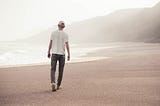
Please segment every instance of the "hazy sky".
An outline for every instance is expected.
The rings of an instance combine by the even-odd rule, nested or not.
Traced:
[[[102,16],[114,11],[118,9],[132,8],[136,8],[151,7],[153,6],[160,1],[160,0],[0,0],[0,41],[11,40],[13,40],[26,37],[31,36],[31,33],[35,33],[52,26],[58,24],[56,23],[60,20],[64,20],[67,24],[78,21],[98,16]]]

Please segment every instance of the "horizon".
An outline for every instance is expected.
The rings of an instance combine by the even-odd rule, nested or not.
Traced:
[[[155,5],[159,2],[159,0],[145,1],[147,0],[132,1],[134,0],[127,1],[129,0],[123,0],[116,2],[115,0],[113,1],[107,0],[103,0],[103,2],[99,2],[98,0],[94,1],[92,1],[92,5],[90,5],[90,0],[87,1],[83,0],[76,0],[64,1],[67,3],[65,3],[60,0],[61,1],[54,0],[54,1],[50,0],[46,0],[48,1],[46,2],[43,0],[39,1],[39,2],[35,0],[36,1],[28,0],[29,1],[24,0],[18,1],[20,0],[13,1],[10,0],[6,1],[1,1],[0,11],[1,13],[1,17],[0,19],[1,23],[0,28],[2,29],[0,32],[0,41],[12,41],[14,40],[26,38],[31,36],[46,29],[55,25],[56,25],[59,20],[64,20],[66,24],[69,24],[100,16],[104,16],[115,11],[123,9],[145,8],[153,7]],[[63,8],[59,7],[59,5],[62,5],[62,7],[67,8],[64,12]],[[51,15],[52,9],[55,14]],[[54,4],[52,8],[52,4],[55,2],[55,6]],[[101,3],[98,7],[97,3]],[[9,10],[8,7],[12,7]],[[62,12],[63,16],[60,16]],[[74,8],[76,10],[71,10]],[[56,9],[58,9],[58,13],[57,11]],[[20,5],[17,4],[20,3]],[[67,7],[70,6],[69,8]]]

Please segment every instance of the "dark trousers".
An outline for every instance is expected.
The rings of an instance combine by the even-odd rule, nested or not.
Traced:
[[[63,75],[63,73],[65,62],[65,55],[53,54],[52,53],[51,62],[51,83],[55,83],[55,75],[56,69],[57,61],[59,61],[59,70],[57,82],[57,86],[60,86],[61,84],[62,79]]]

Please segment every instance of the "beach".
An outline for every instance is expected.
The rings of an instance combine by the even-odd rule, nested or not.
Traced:
[[[0,68],[0,106],[159,106],[160,104],[160,45],[156,46],[130,47],[123,49],[113,49],[111,50],[105,49],[89,53],[83,57],[110,57],[108,58],[102,58],[97,60],[76,62],[70,63],[66,63],[64,73],[62,84],[62,89],[55,92],[51,92],[50,77],[50,64],[46,64],[25,66]]]

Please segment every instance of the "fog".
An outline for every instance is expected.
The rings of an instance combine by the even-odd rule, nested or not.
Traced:
[[[128,9],[124,9],[116,11],[105,16],[101,16],[89,19],[82,21],[76,22],[66,26],[65,31],[69,34],[70,42],[73,43],[101,43],[121,41],[142,42],[160,42],[160,19],[159,21],[160,13],[160,3],[159,3],[154,6],[150,8],[146,8]],[[40,33],[29,38],[22,41],[24,41],[44,44],[48,43],[50,37],[50,33],[57,28],[57,26],[53,26],[53,27],[41,32]]]
[[[91,23],[92,18],[100,16],[104,16],[107,15],[112,12],[117,10],[129,8],[142,8],[151,7],[155,5],[159,0],[137,0],[139,1],[131,0],[99,0],[66,0],[68,1],[60,0],[0,0],[0,31],[0,41],[7,41],[24,38],[35,35],[35,34],[43,32],[45,30],[47,30],[57,24],[58,21],[63,20],[66,22],[67,26],[71,24],[71,25],[79,27],[78,26],[79,22],[77,21],[84,21],[84,25],[87,18]],[[100,22],[101,21],[97,22],[101,18],[98,18],[96,23],[94,24],[97,26],[91,26],[96,28]],[[83,28],[80,26],[79,30],[76,30],[75,31],[77,36],[78,31],[80,30],[83,31]],[[75,23],[73,22],[78,22],[76,25],[71,23]],[[89,31],[85,31],[83,32],[89,33]],[[105,22],[109,19],[104,19]],[[112,20],[112,24],[115,20]],[[120,18],[119,21],[121,20]]]

